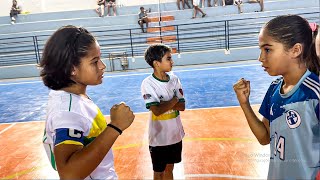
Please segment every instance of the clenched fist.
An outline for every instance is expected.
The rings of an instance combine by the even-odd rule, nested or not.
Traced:
[[[110,123],[119,128],[123,131],[124,130],[128,128],[132,123],[135,117],[129,106],[128,106],[123,102],[121,102],[121,103],[113,105],[113,106],[110,110],[110,117],[111,121]]]
[[[249,102],[250,90],[250,81],[248,81],[243,78],[242,78],[236,82],[233,86],[233,88],[237,96],[238,100],[240,104],[244,104]]]

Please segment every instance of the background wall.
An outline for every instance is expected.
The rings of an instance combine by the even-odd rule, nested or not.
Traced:
[[[80,10],[89,9],[93,9],[96,5],[96,0],[76,0],[78,1],[70,0],[18,0],[18,1],[22,6],[25,11],[29,11],[32,13],[54,12],[65,11]],[[141,4],[139,5],[150,4],[156,4],[160,2],[163,3],[171,2],[175,2],[175,0],[121,0],[117,0],[117,4],[120,6],[131,6]],[[9,13],[12,2],[12,0],[1,0],[0,3],[0,16],[9,16]]]

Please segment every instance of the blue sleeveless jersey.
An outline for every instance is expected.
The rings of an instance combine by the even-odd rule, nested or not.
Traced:
[[[316,174],[319,170],[320,164],[320,132],[319,109],[320,88],[319,81],[319,77],[313,73],[307,71],[291,91],[286,94],[281,94],[280,90],[284,80],[280,78],[271,83],[269,88],[260,107],[259,111],[265,118],[269,120],[270,130],[270,159],[268,179],[315,179]]]

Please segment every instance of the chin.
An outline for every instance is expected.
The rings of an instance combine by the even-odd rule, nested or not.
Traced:
[[[271,76],[278,76],[279,74],[273,72],[269,72],[267,73]]]
[[[101,80],[97,80],[97,81],[91,84],[92,85],[97,85],[102,84],[103,80],[102,82],[102,78]]]

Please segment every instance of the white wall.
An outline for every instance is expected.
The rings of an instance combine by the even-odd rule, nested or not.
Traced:
[[[93,9],[96,5],[96,0],[41,0],[18,0],[18,1],[22,6],[24,10],[33,13],[49,12],[70,11],[74,10]],[[141,5],[148,4],[155,4],[159,3],[174,2],[177,0],[116,0],[116,1],[118,5],[127,6]],[[9,16],[9,12],[11,7],[12,1],[13,0],[0,0],[0,16]]]

